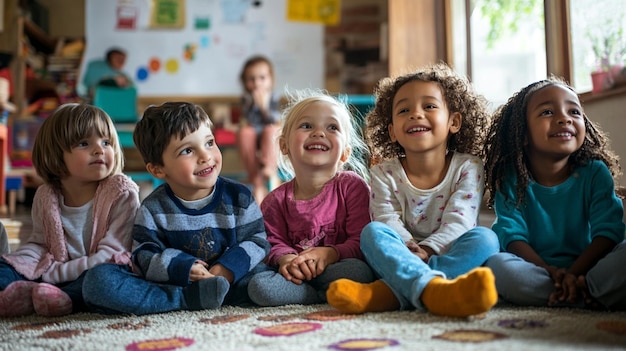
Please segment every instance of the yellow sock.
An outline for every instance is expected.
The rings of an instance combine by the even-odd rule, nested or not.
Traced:
[[[340,279],[331,283],[327,292],[327,299],[329,304],[342,312],[347,313],[379,312],[397,310],[400,306],[399,302],[389,287],[381,280],[366,284],[356,282],[346,279]]]
[[[439,277],[432,279],[423,291],[421,297],[422,302],[431,314],[454,317],[466,317],[486,312],[497,303],[498,298],[493,274],[489,268],[479,267],[464,275],[462,275],[453,280],[449,280]]]

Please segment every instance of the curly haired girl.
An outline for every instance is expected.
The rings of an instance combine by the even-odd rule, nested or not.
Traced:
[[[350,313],[385,311],[401,308],[427,309],[432,314],[464,317],[488,311],[497,301],[494,278],[490,270],[480,266],[493,254],[498,252],[497,236],[490,229],[476,226],[484,187],[483,164],[479,156],[484,132],[489,116],[486,100],[474,91],[469,81],[444,64],[437,64],[397,78],[380,80],[375,92],[377,104],[367,117],[367,140],[376,164],[371,169],[371,184],[370,211],[373,221],[362,230],[361,247],[366,259],[381,280],[366,284],[343,279],[332,283],[328,291],[328,302],[339,310]]]
[[[615,179],[620,173],[618,158],[608,147],[608,137],[585,115],[577,94],[560,78],[553,77],[529,85],[512,96],[496,113],[488,134],[486,154],[486,180],[490,195],[489,204],[495,204],[496,220],[492,228],[498,235],[503,252],[491,257],[487,263],[496,277],[497,290],[503,299],[519,305],[542,306],[550,305],[589,306],[622,309],[626,308],[626,275],[615,268],[626,266],[626,244],[624,240],[623,203],[615,191]]]

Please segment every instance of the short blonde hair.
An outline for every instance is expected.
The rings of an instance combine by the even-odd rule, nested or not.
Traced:
[[[91,105],[74,103],[68,103],[57,108],[42,124],[36,136],[33,147],[32,156],[33,165],[38,175],[42,178],[44,182],[56,188],[61,190],[61,180],[70,174],[64,161],[64,152],[70,152],[73,146],[81,140],[95,133],[100,137],[108,138],[114,151],[114,163],[111,174],[121,173],[124,165],[124,159],[116,129],[112,121],[106,112],[99,108]]]
[[[329,94],[325,90],[308,89],[304,89],[291,92],[287,94],[288,104],[283,113],[283,120],[282,127],[278,136],[279,140],[288,140],[291,131],[298,118],[306,108],[315,103],[325,103],[335,108],[338,113],[338,119],[345,136],[345,146],[350,150],[350,154],[347,160],[341,165],[340,169],[345,170],[351,170],[355,172],[365,179],[369,179],[368,167],[369,151],[364,141],[362,134],[362,129],[357,120],[352,116],[349,105],[344,101]],[[281,154],[279,160],[279,167],[288,180],[295,176],[294,171],[288,156]]]

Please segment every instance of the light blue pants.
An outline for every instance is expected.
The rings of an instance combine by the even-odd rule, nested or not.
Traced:
[[[489,258],[486,265],[491,268],[496,278],[496,286],[499,294],[502,299],[511,303],[524,306],[548,306],[549,295],[554,291],[554,283],[548,271],[511,253],[503,252]],[[588,271],[586,278],[587,285],[591,296],[606,308],[622,310],[626,309],[626,240],[619,244],[607,255]],[[573,305],[582,307],[584,303]]]
[[[292,304],[303,304],[303,305],[324,303],[327,301],[326,296],[326,292],[331,282],[339,279],[344,278],[363,283],[371,283],[375,278],[374,273],[364,261],[353,258],[348,258],[327,266],[323,273],[310,281],[306,281],[301,284],[297,284],[287,281],[274,267],[268,270],[254,275],[251,279],[248,286],[248,293],[252,301],[261,306],[276,306]]]
[[[433,255],[427,263],[410,251],[401,237],[388,225],[378,222],[372,222],[363,229],[361,237],[361,248],[366,259],[376,274],[388,285],[400,302],[401,309],[407,309],[411,308],[424,309],[420,299],[423,290],[434,277],[443,277],[452,279],[482,265],[491,256],[499,251],[499,243],[496,235],[491,229],[484,227],[475,227],[464,234],[451,244],[449,250],[441,255]]]

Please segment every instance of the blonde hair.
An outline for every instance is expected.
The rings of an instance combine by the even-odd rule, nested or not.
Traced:
[[[121,173],[124,165],[124,159],[119,140],[114,124],[106,112],[99,108],[88,104],[69,103],[60,106],[44,121],[37,133],[32,150],[32,161],[37,174],[42,178],[44,182],[56,188],[61,190],[61,180],[70,175],[64,160],[64,153],[70,151],[81,140],[95,133],[100,137],[108,138],[114,151],[114,164],[109,175]]]
[[[360,125],[356,125],[358,122],[354,119],[346,102],[330,95],[325,90],[305,89],[286,93],[288,102],[282,114],[282,127],[279,133],[278,139],[287,140],[298,118],[306,108],[315,103],[325,103],[335,108],[337,112],[337,117],[341,127],[344,132],[346,149],[347,147],[350,151],[348,159],[340,165],[339,170],[350,170],[355,172],[365,179],[369,179],[369,175],[367,166],[369,157],[369,151],[364,141],[362,134],[362,129]],[[281,154],[279,158],[279,167],[285,178],[291,179],[295,176],[293,167],[289,159],[288,155]]]

